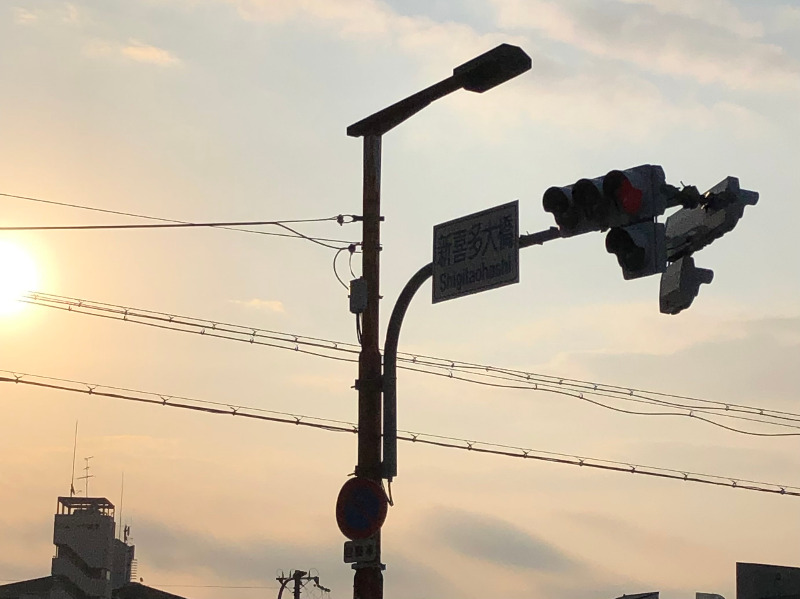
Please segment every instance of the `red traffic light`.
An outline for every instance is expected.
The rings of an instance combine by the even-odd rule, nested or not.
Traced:
[[[634,186],[626,175],[622,171],[614,170],[608,173],[603,181],[603,191],[606,196],[614,198],[623,211],[630,215],[637,215],[643,206],[643,191]]]
[[[624,170],[611,170],[605,176],[592,179],[583,178],[568,186],[548,188],[543,197],[544,210],[553,214],[562,236],[570,236],[592,231],[600,231],[616,227],[623,227],[655,218],[666,210],[668,199],[675,190],[666,184],[663,169],[656,165],[642,165]]]

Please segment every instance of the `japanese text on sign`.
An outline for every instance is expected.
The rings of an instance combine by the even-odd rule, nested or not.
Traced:
[[[434,229],[433,284],[433,303],[517,282],[519,278],[518,259],[518,203],[516,201],[438,225]]]

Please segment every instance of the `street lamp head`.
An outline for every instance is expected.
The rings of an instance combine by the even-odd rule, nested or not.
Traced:
[[[453,75],[347,127],[347,136],[358,137],[369,135],[382,135],[421,110],[436,100],[462,88],[471,91],[481,93],[515,77],[531,68],[531,60],[521,48],[507,44],[502,44],[454,69]]]
[[[530,69],[532,65],[530,57],[519,47],[507,44],[501,44],[493,49],[453,69],[453,77],[461,82],[465,90],[481,93],[507,81]]]

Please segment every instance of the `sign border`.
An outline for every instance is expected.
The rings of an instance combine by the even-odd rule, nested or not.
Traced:
[[[519,200],[512,201],[438,224],[433,227],[432,294],[432,303],[434,304],[501,287],[519,282]],[[508,208],[513,208],[514,216],[514,238],[512,251],[515,255],[516,275],[513,280],[509,280],[498,283],[488,282],[477,288],[472,288],[467,291],[461,291],[446,297],[437,297],[436,290],[436,276],[441,273],[437,265],[437,231],[445,227],[449,227],[464,221],[476,220],[485,215]]]

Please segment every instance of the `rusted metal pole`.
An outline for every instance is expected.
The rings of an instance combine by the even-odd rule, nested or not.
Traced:
[[[362,269],[367,288],[367,307],[363,314],[358,383],[358,460],[356,474],[381,484],[381,414],[382,370],[379,335],[380,265],[380,200],[381,165],[381,134],[368,134],[364,136],[363,177]],[[383,599],[383,567],[380,560],[380,531],[376,535],[376,556],[373,562],[359,564],[354,577],[354,599]]]

